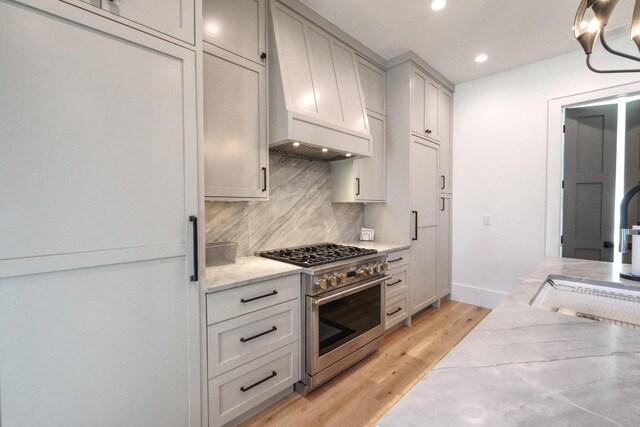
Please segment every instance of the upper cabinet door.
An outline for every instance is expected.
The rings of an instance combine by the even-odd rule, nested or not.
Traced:
[[[427,76],[415,68],[412,69],[411,84],[411,131],[415,134],[425,138],[427,128],[425,123],[426,113],[425,108],[426,104],[426,100],[425,96],[427,84]]]
[[[357,57],[359,75],[365,100],[365,107],[369,110],[379,114],[386,115],[386,72],[382,69],[363,58]]]
[[[119,16],[191,44],[195,42],[194,28],[195,14],[195,5],[193,0],[102,0],[101,5],[102,9]],[[94,0],[90,2],[94,5]]]
[[[209,198],[244,199],[268,198],[267,177],[266,103],[265,90],[265,67],[255,63],[238,57],[228,52],[205,43],[203,64],[204,68],[204,134],[205,168],[205,196]]]
[[[265,26],[266,0],[203,0],[203,40],[257,63],[265,63],[266,45],[266,31]]]
[[[440,142],[440,97],[441,89],[439,84],[430,79],[427,79],[425,91],[425,117],[424,121],[425,125],[425,136],[430,139],[436,142]]]
[[[411,85],[411,131],[415,134],[438,143],[440,142],[440,130],[441,126],[440,121],[441,86],[415,67],[412,68]]]

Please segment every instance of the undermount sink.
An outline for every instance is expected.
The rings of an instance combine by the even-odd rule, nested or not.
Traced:
[[[640,287],[610,282],[582,279],[559,275],[549,275],[530,302],[531,306],[541,309],[600,322],[619,325],[640,330]]]

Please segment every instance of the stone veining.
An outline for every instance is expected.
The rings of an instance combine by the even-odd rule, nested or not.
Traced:
[[[329,241],[334,242],[349,242],[358,240],[360,228],[364,222],[364,208],[362,204],[331,203],[330,168],[329,163],[270,155],[270,200],[251,202],[206,202],[206,242],[231,241],[238,243],[238,257],[251,255],[257,251]]]
[[[466,337],[426,376],[378,422],[378,426],[422,426],[426,420],[432,426],[467,425],[511,426],[516,425],[569,425],[598,426],[605,425],[636,426],[640,415],[640,400],[636,397],[640,391],[640,331],[561,315],[531,307],[529,301],[547,275],[553,273],[615,282],[618,272],[613,264],[569,259],[547,259],[527,278]]]

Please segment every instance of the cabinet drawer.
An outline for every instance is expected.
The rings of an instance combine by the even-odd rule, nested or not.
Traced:
[[[386,301],[385,310],[386,321],[385,324],[385,329],[388,329],[394,326],[408,317],[408,310],[409,304],[408,300],[409,296],[409,292],[404,292],[406,293],[401,294]]]
[[[264,281],[223,291],[212,293],[207,295],[207,324],[209,325],[278,304],[294,299],[298,299],[300,295],[300,276],[297,274],[276,279]]]
[[[298,379],[299,365],[298,344],[297,341],[271,353],[208,381],[209,418],[211,427],[225,424],[273,396],[293,385]]]
[[[409,265],[405,265],[397,268],[391,269],[388,272],[389,277],[386,282],[386,292],[385,296],[386,300],[390,299],[409,290]]]
[[[212,378],[222,373],[230,370],[271,352],[292,342],[299,340],[299,326],[300,322],[299,311],[300,300],[296,299],[284,303],[212,325],[207,328],[208,340],[208,378]]]
[[[389,266],[389,270],[394,269],[401,266],[409,264],[410,260],[410,249],[398,250],[400,251],[389,252],[387,259]]]

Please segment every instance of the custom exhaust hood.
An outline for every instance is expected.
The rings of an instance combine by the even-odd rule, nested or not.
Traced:
[[[354,50],[328,33],[279,2],[272,0],[270,8],[272,30],[270,33],[271,58],[269,62],[269,103],[270,111],[269,148],[272,153],[296,157],[330,161],[360,156],[367,157],[372,156],[372,141]]]

